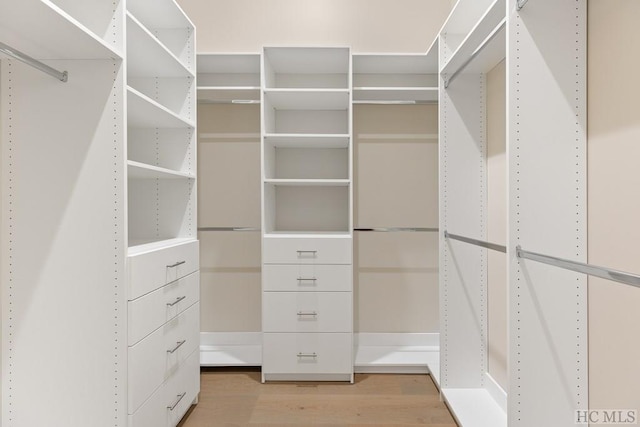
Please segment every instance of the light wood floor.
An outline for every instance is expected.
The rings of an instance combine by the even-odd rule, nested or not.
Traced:
[[[438,392],[429,375],[356,374],[354,385],[346,383],[274,383],[260,384],[260,370],[225,370],[207,369],[201,373],[201,391],[199,404],[192,408],[179,427],[283,427],[320,425],[326,427],[400,427],[422,425],[433,427],[456,427],[455,423],[444,403],[440,401]]]

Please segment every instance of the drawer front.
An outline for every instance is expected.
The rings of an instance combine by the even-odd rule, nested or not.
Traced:
[[[352,264],[352,239],[347,237],[343,238],[299,238],[265,237],[263,243],[263,263],[268,264]]]
[[[175,427],[187,411],[199,392],[200,388],[199,371],[199,351],[194,351],[180,369],[174,372],[161,387],[157,389],[138,411],[129,416],[129,427]]]
[[[349,292],[352,290],[352,286],[353,274],[351,265],[322,265],[310,264],[288,265],[278,265],[270,264],[263,267],[263,290],[268,291],[281,291],[314,292],[318,291]]]
[[[353,320],[352,311],[352,293],[340,292],[264,292],[263,297],[263,332],[351,332]]]
[[[129,348],[128,354],[129,368],[129,413],[134,413],[152,393],[160,385],[184,362],[191,353],[199,348],[199,303],[197,303],[175,318],[171,320],[135,345]]]
[[[150,333],[178,315],[199,300],[199,271],[187,276],[165,286],[128,303],[128,323],[129,329],[128,342],[131,347]]]
[[[194,241],[128,257],[129,291],[129,300],[135,299],[191,273],[199,270],[199,245],[198,241]]]
[[[263,338],[263,373],[268,374],[350,374],[353,370],[352,341],[352,333],[328,333],[306,334],[278,333],[264,333]]]

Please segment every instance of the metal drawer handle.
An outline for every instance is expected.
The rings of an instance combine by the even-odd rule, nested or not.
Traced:
[[[182,297],[178,297],[175,301],[168,303],[166,303],[166,305],[171,307],[175,305],[181,301],[187,298],[185,297],[187,296],[180,296]]]
[[[307,312],[298,311],[297,314],[299,316],[316,316],[319,314],[315,311]]]
[[[299,358],[303,358],[307,357],[312,358],[317,358],[317,354],[315,352],[313,353],[298,353],[297,356]]]
[[[173,411],[175,408],[186,395],[187,394],[185,391],[184,393],[177,395],[177,400],[171,405],[166,407],[171,411]]]
[[[167,265],[167,268],[173,268],[186,263],[186,261],[182,260],[184,261],[180,261],[175,263],[171,265]]]
[[[183,341],[178,341],[176,346],[172,349],[171,350],[167,350],[167,353],[172,354],[176,351],[184,344],[185,344],[186,340],[181,340]]]
[[[298,257],[302,256],[304,254],[313,254],[313,256],[316,256],[318,251],[316,250],[297,250]]]
[[[308,278],[298,277],[297,280],[298,282],[309,281],[314,282],[314,285],[317,280],[318,279],[314,277],[312,278]]]

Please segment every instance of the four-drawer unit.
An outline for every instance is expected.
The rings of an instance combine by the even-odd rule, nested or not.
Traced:
[[[142,245],[130,251],[128,259],[129,295],[128,312],[128,410],[130,427],[174,427],[184,415],[199,393],[199,349],[200,333],[199,320],[200,314],[199,291],[199,245],[197,240],[183,239],[171,245],[156,246],[152,245]]]

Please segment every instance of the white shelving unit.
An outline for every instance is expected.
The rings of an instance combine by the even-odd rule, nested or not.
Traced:
[[[263,51],[262,131],[262,161],[263,193],[262,197],[263,263],[263,338],[262,355],[263,381],[280,380],[332,380],[353,381],[352,212],[351,81],[349,48],[275,48],[267,47]]]
[[[260,54],[237,54],[199,54],[197,67],[198,71],[198,102],[205,103],[228,103],[244,104],[260,103]]]

